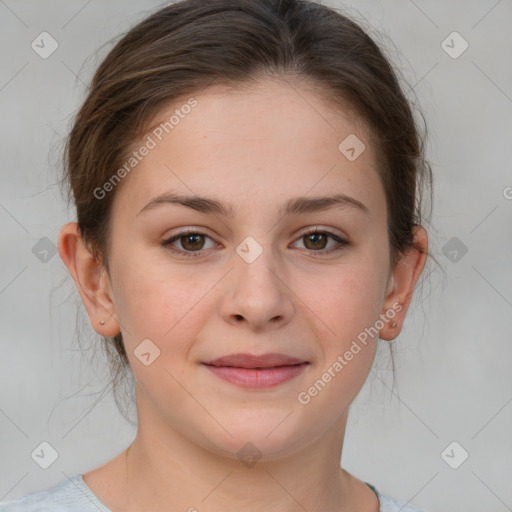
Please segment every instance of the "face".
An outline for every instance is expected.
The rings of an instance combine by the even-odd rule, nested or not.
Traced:
[[[374,357],[378,336],[361,335],[386,312],[385,300],[390,282],[385,194],[375,167],[375,155],[365,132],[354,119],[326,104],[307,86],[268,79],[249,89],[229,90],[221,86],[193,96],[197,103],[167,132],[155,129],[147,133],[155,144],[117,187],[113,208],[110,263],[110,284],[113,302],[137,385],[140,425],[148,417],[213,452],[234,457],[245,443],[251,441],[267,458],[292,452],[322,436],[339,423],[367,378]],[[306,362],[294,371],[259,370],[212,370],[203,363],[236,353],[257,355],[278,353]],[[205,203],[149,202],[163,194],[207,198],[224,205],[224,209]],[[352,133],[367,146],[355,159],[349,159],[338,147]],[[159,113],[152,126],[165,121],[190,98]],[[223,371],[233,378],[248,379],[245,386],[220,378]],[[345,201],[312,200],[345,195]],[[149,141],[145,137],[134,149]]]

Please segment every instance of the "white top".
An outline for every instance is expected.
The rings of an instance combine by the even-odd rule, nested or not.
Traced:
[[[0,502],[0,512],[112,512],[98,498],[85,483],[81,474],[77,474],[72,477],[62,481],[50,489],[33,492],[15,500]],[[377,494],[380,504],[379,512],[427,512],[396,498],[380,493],[372,484],[364,482]]]

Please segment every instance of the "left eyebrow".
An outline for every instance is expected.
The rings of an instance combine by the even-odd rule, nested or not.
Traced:
[[[343,194],[338,194],[331,196],[307,197],[297,197],[289,199],[279,210],[279,215],[302,214],[328,210],[334,208],[345,208],[349,207],[362,212],[366,215],[371,215],[368,207],[358,200],[350,196]],[[141,209],[137,215],[143,212],[154,208],[163,204],[176,204],[184,206],[206,214],[213,213],[233,218],[238,210],[232,203],[224,203],[212,198],[202,196],[190,195],[183,195],[170,192],[167,192],[153,198]]]

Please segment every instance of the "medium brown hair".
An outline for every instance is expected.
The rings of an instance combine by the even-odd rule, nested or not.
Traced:
[[[130,149],[162,108],[177,98],[200,92],[212,84],[243,85],[270,76],[289,77],[294,83],[311,83],[332,105],[354,113],[366,127],[377,158],[378,171],[386,194],[391,269],[403,254],[415,246],[412,229],[425,221],[423,194],[424,185],[430,190],[430,206],[432,201],[432,170],[424,155],[424,142],[417,127],[410,104],[399,85],[398,74],[376,44],[359,24],[337,10],[307,0],[183,0],[164,7],[137,24],[118,41],[97,69],[85,99],[75,118],[65,146],[63,182],[68,185],[68,207],[72,192],[81,237],[94,255],[98,257],[108,271],[112,202],[118,187],[100,200],[95,197],[94,190],[104,185],[125,162]],[[103,338],[109,356],[114,384],[129,366],[121,333],[111,339]]]

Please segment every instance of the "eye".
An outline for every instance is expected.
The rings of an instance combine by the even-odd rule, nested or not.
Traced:
[[[189,257],[195,257],[200,256],[205,248],[204,238],[210,239],[214,244],[208,248],[216,247],[216,243],[206,234],[190,229],[174,234],[171,238],[162,241],[161,245],[167,247],[177,254]],[[305,249],[321,256],[326,255],[341,250],[346,246],[351,244],[330,231],[322,231],[316,228],[303,234],[298,240],[306,240]],[[326,249],[329,239],[335,242],[330,248]],[[176,248],[173,244],[178,241],[182,249]]]
[[[320,255],[330,254],[331,253],[342,249],[350,243],[329,231],[321,231],[316,229],[304,233],[299,240],[305,240],[305,244],[306,248]],[[334,240],[335,244],[328,249],[325,248],[329,239]]]
[[[201,253],[201,249],[204,249],[204,240],[201,239],[205,237],[213,241],[210,237],[203,233],[192,230],[188,230],[181,232],[162,242],[162,245],[170,248],[174,252],[189,257],[199,256]],[[170,246],[178,240],[183,250],[170,247]],[[215,241],[213,245],[215,247]]]

